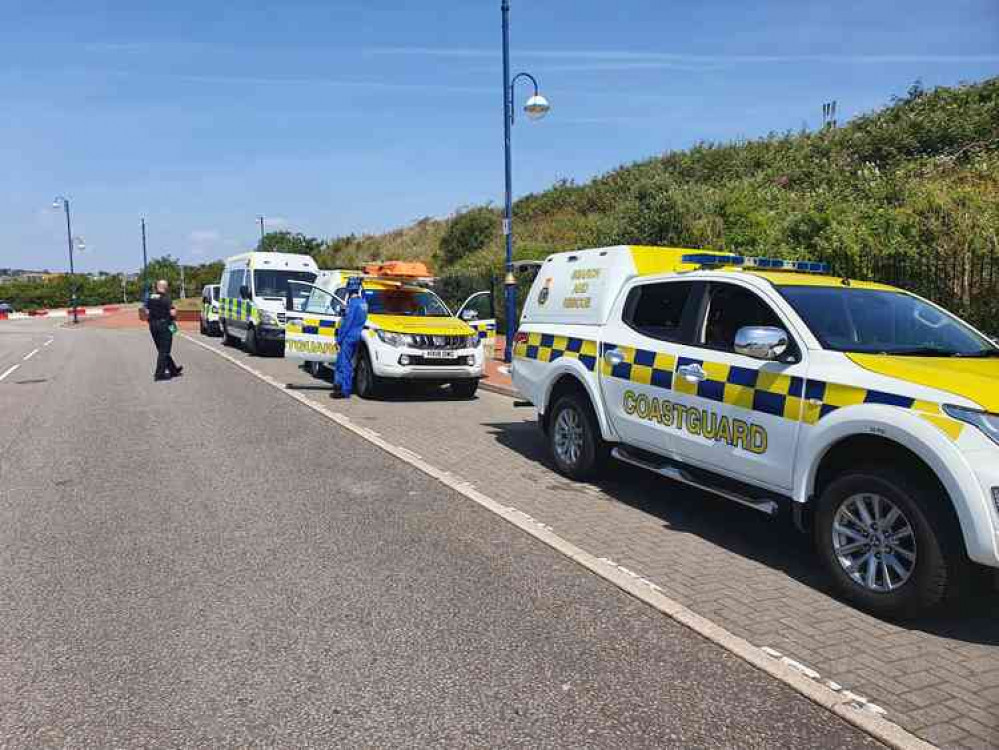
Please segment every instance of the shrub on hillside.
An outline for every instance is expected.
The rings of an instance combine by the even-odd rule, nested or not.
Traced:
[[[482,207],[469,210],[459,214],[451,220],[440,241],[440,255],[446,265],[453,265],[465,257],[480,250],[488,245],[496,235],[499,229],[499,217],[493,209]]]

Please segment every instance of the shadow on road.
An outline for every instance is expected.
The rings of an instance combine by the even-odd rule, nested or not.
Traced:
[[[741,556],[783,572],[800,583],[833,596],[808,537],[793,531],[786,515],[773,519],[705,492],[612,461],[596,485],[611,498],[657,518],[671,531],[692,534]],[[894,625],[968,643],[999,646],[999,600],[991,583],[983,582],[967,591],[940,614]],[[485,423],[499,444],[554,471],[544,435],[536,423],[532,422]]]

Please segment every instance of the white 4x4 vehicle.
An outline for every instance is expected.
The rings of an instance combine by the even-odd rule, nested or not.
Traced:
[[[799,530],[811,530],[821,558],[842,594],[881,616],[908,616],[938,604],[949,590],[976,567],[999,568],[999,350],[991,340],[937,306],[896,288],[827,276],[821,264],[748,258],[705,251],[623,246],[556,254],[541,265],[516,334],[512,372],[515,386],[536,407],[558,469],[571,478],[590,478],[608,456],[712,492],[770,515],[790,507]]]

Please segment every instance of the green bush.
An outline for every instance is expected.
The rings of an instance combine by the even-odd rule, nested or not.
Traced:
[[[452,219],[440,240],[440,254],[444,263],[451,265],[484,248],[497,236],[499,228],[499,218],[496,212],[490,208],[482,207],[462,212]]]

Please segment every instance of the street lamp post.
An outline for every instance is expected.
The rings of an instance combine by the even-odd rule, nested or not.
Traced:
[[[257,216],[260,227],[260,232],[261,244],[260,249],[263,250],[263,245],[265,234],[264,222],[265,220],[263,215]]]
[[[73,321],[74,325],[78,323],[77,302],[77,290],[74,265],[74,244],[71,227],[70,202],[65,196],[57,196],[53,202],[53,209],[63,208],[65,213],[69,259],[71,291],[71,302]]]
[[[511,79],[510,74],[509,16],[510,8],[509,0],[502,0],[503,72],[505,162],[505,209],[503,226],[506,248],[505,297],[506,319],[506,331],[504,353],[504,362],[512,362],[513,338],[516,326],[516,306],[517,294],[513,260],[512,193],[512,159],[511,138],[514,121],[514,88],[517,81],[521,79],[529,80],[534,85],[534,92],[523,109],[531,120],[541,119],[548,113],[550,106],[547,100],[540,94],[537,80],[530,73],[519,73]]]
[[[144,305],[148,300],[148,286],[147,263],[147,254],[146,225],[144,217],[141,220],[142,257],[142,300]]]

